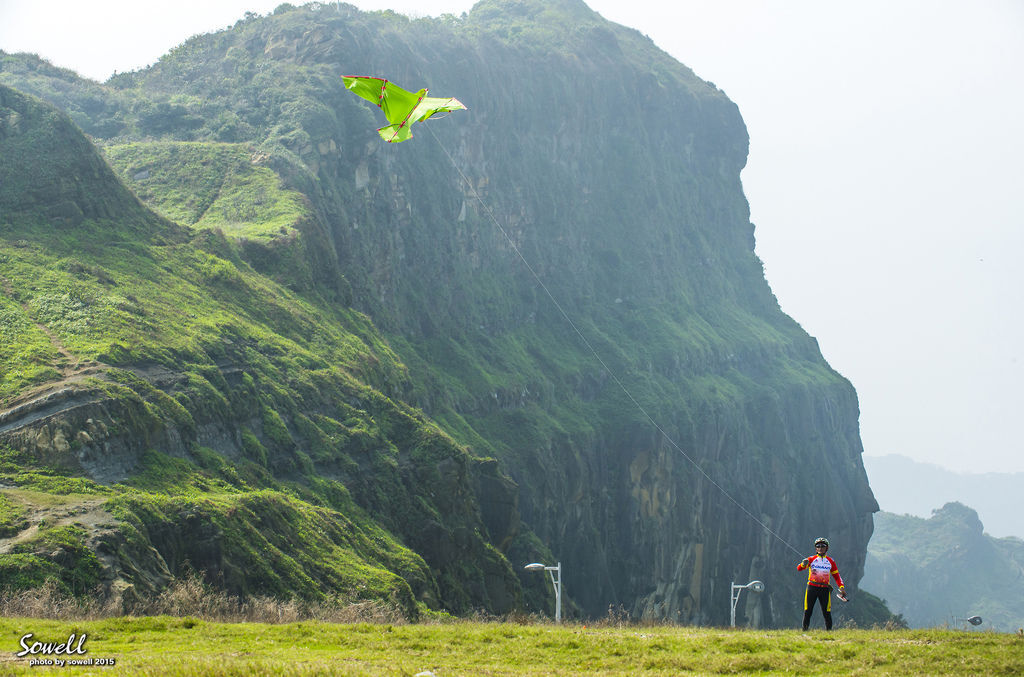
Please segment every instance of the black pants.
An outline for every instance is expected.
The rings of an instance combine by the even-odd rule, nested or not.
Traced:
[[[811,585],[808,585],[805,595],[804,613],[803,620],[803,631],[808,629],[815,602],[820,603],[825,623],[826,630],[832,630],[831,599],[831,588]]]

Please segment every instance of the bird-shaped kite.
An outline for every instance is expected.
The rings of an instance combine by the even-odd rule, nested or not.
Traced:
[[[399,142],[412,138],[411,127],[413,123],[427,119],[438,113],[467,109],[464,105],[455,98],[426,97],[428,89],[422,89],[415,93],[407,91],[382,78],[362,76],[343,76],[343,81],[347,89],[380,107],[390,124],[377,130],[381,137],[388,142]]]

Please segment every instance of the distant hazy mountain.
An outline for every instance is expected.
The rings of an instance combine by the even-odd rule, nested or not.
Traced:
[[[948,502],[960,502],[976,510],[987,532],[996,537],[1016,536],[1024,538],[1024,473],[991,473],[975,474],[957,473],[936,465],[921,463],[899,455],[875,457],[865,455],[863,459],[872,490],[882,510],[896,514],[908,514],[927,517]]]
[[[959,503],[949,503],[934,511],[929,519],[883,512],[875,515],[875,530],[869,544],[864,576],[860,582],[861,589],[883,598],[892,612],[902,615],[912,628],[954,625],[953,617],[962,618],[978,615],[984,620],[980,628],[1009,632],[1024,626],[1024,589],[1020,584],[1024,577],[1024,541],[1015,537],[995,538],[985,533],[976,511]]]

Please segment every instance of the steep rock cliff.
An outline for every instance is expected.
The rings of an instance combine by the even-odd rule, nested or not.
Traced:
[[[515,568],[537,552],[530,531],[565,568],[567,592],[587,615],[621,604],[635,615],[701,623],[727,623],[730,581],[765,580],[768,592],[744,597],[740,618],[761,625],[789,624],[798,614],[802,578],[792,569],[815,536],[828,534],[846,577],[854,587],[862,572],[874,503],[861,462],[856,393],[822,358],[814,340],[780,310],[763,276],[739,176],[749,144],[738,109],[725,95],[631,30],[607,22],[578,1],[484,0],[463,18],[410,20],[390,13],[363,13],[347,5],[281,7],[272,17],[242,21],[231,30],[192,39],[147,70],[108,82],[112,102],[131,94],[152,104],[123,108],[121,134],[134,138],[252,143],[290,188],[308,196],[312,215],[302,233],[325,243],[310,275],[322,299],[366,312],[408,368],[408,378],[389,383],[389,394],[418,408],[479,457],[492,457],[517,488],[518,525],[507,496],[496,501],[481,479],[481,511],[490,540]],[[417,126],[409,143],[382,146],[373,129],[383,123],[376,109],[343,90],[341,74],[380,74],[407,88],[460,97],[470,110]],[[544,599],[543,581],[523,579],[529,605]],[[46,93],[39,80],[21,74],[19,84]]]

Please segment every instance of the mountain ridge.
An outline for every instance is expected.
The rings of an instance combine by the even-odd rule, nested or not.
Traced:
[[[984,527],[976,511],[958,502],[950,502],[937,509],[927,518],[881,512],[876,516],[876,529],[869,546],[863,586],[886,600],[892,610],[903,616],[911,627],[958,626],[952,619],[980,615],[986,627],[1003,632],[1014,632],[1024,624],[1024,616],[1020,612],[1021,593],[1013,583],[1024,577],[1024,541],[1014,537],[998,539],[984,532]],[[1006,584],[993,589],[992,581],[1001,581]]]
[[[244,308],[245,324],[227,317],[202,329],[203,343],[169,350],[144,333],[142,345],[98,352],[122,369],[146,363],[174,372],[184,362],[197,364],[154,390],[126,375],[120,376],[176,430],[207,411],[197,446],[170,445],[192,468],[138,451],[151,467],[144,481],[157,488],[200,473],[224,482],[241,456],[271,472],[261,482],[325,500],[324,476],[341,485],[367,517],[400,534],[441,576],[404,572],[405,580],[428,607],[544,608],[552,602],[541,581],[513,573],[510,562],[556,557],[592,584],[571,592],[582,613],[594,615],[621,603],[635,616],[699,623],[722,622],[728,581],[754,575],[770,583],[768,594],[749,598],[740,614],[754,624],[781,625],[797,606],[786,543],[809,541],[825,530],[848,548],[844,573],[855,587],[876,508],[860,459],[856,394],[823,360],[815,342],[778,309],[753,250],[753,229],[739,179],[748,148],[745,128],[735,104],[631,30],[595,19],[552,49],[543,48],[550,25],[533,19],[544,3],[483,2],[464,19],[415,20],[343,6],[280,7],[271,17],[245,19],[227,31],[191,39],[147,70],[111,78],[93,114],[82,104],[96,84],[61,94],[85,130],[102,131],[100,143],[126,185],[158,202],[192,176],[205,191],[206,172],[161,172],[172,156],[154,145],[192,143],[197,162],[214,162],[228,142],[277,174],[281,185],[263,184],[274,202],[293,190],[309,201],[291,231],[261,240],[200,230],[180,265],[221,303],[235,303],[248,290],[272,295],[269,309]],[[429,123],[432,131],[390,150],[375,142],[376,110],[343,91],[339,74],[383,71],[400,84],[423,83],[464,100],[472,114]],[[403,451],[418,437],[375,423],[369,404],[393,418],[419,420],[412,430],[440,429],[464,503],[443,508],[413,477],[445,478]],[[626,388],[623,394],[581,344],[489,221],[490,212]],[[366,444],[397,448],[399,484],[344,470]],[[5,56],[0,79],[46,95],[57,89],[23,60]],[[338,334],[318,343],[316,316],[338,319],[359,341]],[[740,497],[781,537],[773,541],[721,492]],[[422,519],[440,521],[441,531],[406,524],[399,513],[426,500]],[[657,434],[629,399],[634,397],[687,456]],[[340,356],[350,375],[328,371],[322,345]],[[833,468],[825,483],[804,478],[807,463]],[[798,505],[819,495],[826,510],[804,516]],[[448,151],[474,189],[444,168]],[[394,471],[384,452],[372,470],[385,478]],[[456,554],[468,548],[476,554],[460,573]],[[686,460],[691,459],[720,484],[710,487]],[[473,524],[480,538],[467,540],[455,523]],[[261,219],[241,202],[225,212]],[[234,184],[243,195],[252,175],[238,172]],[[139,296],[125,306],[153,312]],[[158,525],[170,515],[162,509],[149,511]],[[626,113],[607,102],[637,101]],[[184,560],[167,552],[168,572]],[[358,401],[346,415],[336,402]]]
[[[926,518],[947,503],[958,502],[970,506],[977,511],[989,532],[997,538],[1012,536],[1020,537],[1024,529],[1017,517],[1024,509],[1024,473],[958,473],[934,464],[921,463],[904,456],[894,454],[885,456],[865,456],[865,466],[882,509],[890,513],[900,514],[905,513]]]

